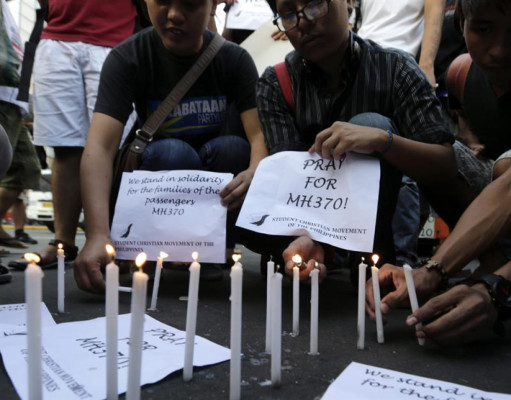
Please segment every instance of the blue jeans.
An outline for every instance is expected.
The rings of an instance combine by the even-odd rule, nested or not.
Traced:
[[[250,161],[250,145],[247,140],[239,136],[226,135],[217,137],[205,143],[198,151],[182,140],[173,138],[163,139],[152,142],[148,145],[142,156],[140,170],[156,171],[165,170],[183,170],[188,169],[237,174],[247,169]],[[227,219],[227,247],[232,248],[234,243],[233,233],[239,210],[228,212]]]

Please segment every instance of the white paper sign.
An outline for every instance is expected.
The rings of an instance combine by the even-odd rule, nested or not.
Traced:
[[[382,368],[352,362],[329,387],[321,400],[337,400],[342,398],[352,400],[376,399],[381,400],[405,400],[416,399],[439,400],[511,400],[511,395],[481,391],[473,388],[443,381],[426,378]]]
[[[227,15],[227,22],[226,27],[230,29],[239,29],[256,30],[263,24],[274,16],[272,11],[266,0],[238,0],[238,2],[232,5]]]
[[[19,303],[17,304],[12,304],[0,305],[0,337],[7,336],[13,334],[26,334],[26,303]],[[57,325],[50,313],[45,303],[41,302],[41,323],[43,327]]]
[[[356,251],[371,252],[373,247],[379,189],[380,171],[379,160],[372,157],[349,153],[344,161],[329,161],[309,152],[280,152],[264,159],[259,164],[237,221],[238,226],[264,234],[292,236],[307,235],[317,241],[330,244],[336,247]]]
[[[102,399],[106,398],[106,376],[105,317],[87,321],[64,323],[44,329],[42,334],[43,346],[43,395],[45,400]],[[183,368],[185,343],[185,332],[173,328],[145,315],[141,385],[157,382],[171,373]],[[20,397],[26,400],[28,393],[27,383],[26,344],[26,337],[11,336],[0,340],[0,348],[5,367]],[[127,382],[129,347],[130,314],[119,315],[118,368],[119,394],[124,393],[127,387]],[[230,350],[195,335],[194,366],[203,366],[230,360]]]
[[[219,193],[232,179],[232,174],[193,170],[179,170],[177,171],[138,171],[123,174],[111,229],[111,237],[119,259],[133,259],[142,251],[146,252],[149,260],[155,260],[161,251],[168,253],[167,261],[178,261],[187,262],[191,261],[191,252],[199,251],[199,262],[225,262],[226,230],[226,222],[227,208],[221,205]]]

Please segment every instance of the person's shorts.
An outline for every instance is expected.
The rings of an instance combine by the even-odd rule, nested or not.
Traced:
[[[0,187],[19,190],[28,189],[36,189],[39,187],[40,169],[39,161],[33,145],[29,136],[28,131],[22,122],[20,110],[18,106],[7,102],[0,101],[0,125],[2,125],[6,132],[13,150],[12,160],[11,164],[4,177],[0,182]]]
[[[97,95],[101,69],[105,59],[112,48],[93,45],[81,42],[68,42],[43,39],[38,45],[35,58],[33,82],[34,82],[34,144],[52,147],[84,147]]]

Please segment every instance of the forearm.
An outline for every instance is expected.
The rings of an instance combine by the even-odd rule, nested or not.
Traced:
[[[268,155],[268,150],[266,146],[261,126],[256,108],[246,111],[241,114],[241,119],[246,133],[247,139],[251,147],[249,169],[255,171],[260,161]]]
[[[386,160],[405,174],[419,183],[426,185],[436,185],[453,180],[456,176],[456,165],[452,146],[445,144],[432,144],[424,143],[404,138],[394,134],[392,146],[384,156]]]
[[[112,180],[112,169],[113,157],[99,145],[92,144],[86,147],[82,156],[81,171],[81,184],[82,198],[86,221],[88,236],[99,235],[109,237],[109,204],[110,188]]]
[[[441,263],[449,274],[453,273],[461,269],[471,260],[478,256],[493,244],[506,232],[511,230],[511,194],[511,169],[506,173],[486,187],[467,209],[461,217],[453,231],[438,250],[432,258]]]
[[[426,0],[424,14],[424,29],[421,47],[421,51],[419,60],[419,64],[424,71],[424,69],[433,71],[434,63],[438,50],[440,44],[445,5],[445,0]]]

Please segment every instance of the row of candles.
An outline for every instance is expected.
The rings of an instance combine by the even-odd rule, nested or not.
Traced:
[[[132,294],[131,305],[130,350],[128,370],[127,400],[140,399],[143,330],[146,302],[148,275],[141,269],[147,258],[146,253],[140,253],[135,261],[138,270],[133,273],[132,288],[119,287],[119,268],[114,262],[115,250],[110,244],[105,247],[112,260],[106,267],[106,339],[107,399],[118,398],[117,372],[118,336],[117,318],[118,314],[118,292],[130,290]],[[35,254],[24,255],[29,262],[25,275],[25,287],[27,310],[27,336],[29,392],[29,399],[40,399],[42,395],[41,346],[41,325],[40,304],[42,300],[42,291],[41,287],[43,272],[37,264],[38,260]],[[281,384],[282,293],[282,274],[275,270],[275,264],[271,259],[267,265],[266,352],[271,354],[271,385],[277,387]],[[234,264],[231,270],[231,339],[230,400],[240,399],[241,371],[242,284],[243,278],[243,269],[240,261],[242,253],[234,252],[233,256]],[[197,316],[200,265],[198,261],[198,252],[192,253],[193,261],[190,266],[190,273],[186,325],[186,337],[183,379],[189,382],[193,377],[193,355]],[[310,272],[311,284],[310,355],[318,355],[319,293],[319,269],[315,268]],[[365,331],[365,290],[367,265],[363,257],[359,267],[357,338],[357,348],[364,349]],[[299,333],[299,302],[300,292],[299,271],[303,264],[300,256],[296,254],[293,258],[293,294],[292,335],[296,337]],[[382,316],[380,305],[380,293],[377,263],[379,257],[373,254],[371,272],[373,285],[378,343],[384,343]],[[58,254],[58,311],[64,313],[64,251],[59,245]],[[160,278],[164,259],[168,255],[162,251],[157,259],[150,310],[156,309]],[[412,310],[419,308],[410,266],[405,265],[404,269]],[[419,344],[424,345],[424,339],[419,339]]]

